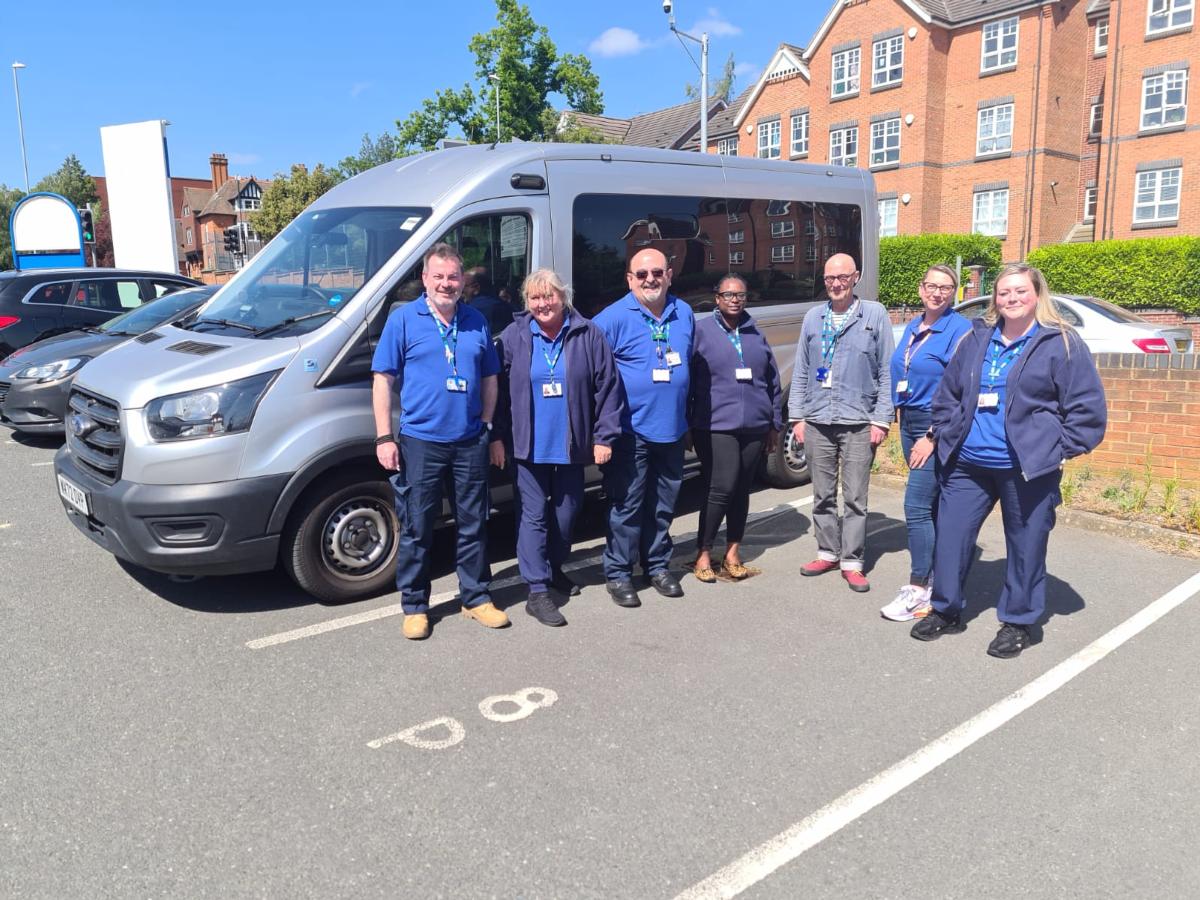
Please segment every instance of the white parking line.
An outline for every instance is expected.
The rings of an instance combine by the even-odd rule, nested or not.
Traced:
[[[677,896],[676,900],[703,900],[735,897],[892,797],[1074,679],[1123,644],[1200,592],[1200,573],[1195,574],[1092,643],[1015,692],[759,846]]]
[[[246,642],[246,647],[252,650],[259,650],[378,620],[403,613],[401,604],[397,603],[360,613],[328,620]],[[765,520],[788,511],[800,509],[811,504],[813,496],[809,495],[753,514],[749,518],[749,523]],[[601,562],[602,557],[598,554],[563,565],[564,572],[591,567]],[[520,576],[511,576],[491,582],[491,590],[499,590],[522,583]],[[449,591],[430,596],[429,603],[430,607],[452,600],[458,595],[458,591]],[[695,537],[694,533],[676,537],[677,541],[682,542]]]
[[[45,467],[54,465],[54,461],[48,461],[44,462],[32,463],[30,467]]]

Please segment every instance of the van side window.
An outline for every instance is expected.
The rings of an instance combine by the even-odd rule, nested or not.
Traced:
[[[750,306],[806,302],[820,299],[825,294],[821,277],[825,260],[841,251],[862,259],[861,207],[850,205],[783,199],[734,199],[674,196],[593,194],[579,196],[574,203],[572,276],[576,307],[591,317],[627,292],[625,261],[645,246],[662,250],[673,270],[672,293],[688,302],[697,313],[713,309],[712,288],[721,276],[732,271],[747,279]]]

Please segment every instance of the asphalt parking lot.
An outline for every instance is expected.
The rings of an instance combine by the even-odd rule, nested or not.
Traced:
[[[685,577],[685,598],[667,601],[646,588],[641,610],[620,610],[606,598],[596,558],[603,535],[599,508],[589,506],[573,566],[588,587],[564,608],[568,628],[546,629],[522,612],[509,517],[493,520],[493,569],[514,627],[493,633],[457,615],[450,559],[440,559],[433,637],[416,645],[401,638],[396,594],[338,607],[317,604],[275,574],[180,583],[124,567],[74,532],[55,497],[51,445],[19,443],[0,431],[0,897],[518,897],[527,898],[818,897],[1184,897],[1195,893],[1200,841],[1200,600],[1196,562],[1061,525],[1051,537],[1049,615],[1040,642],[1011,662],[987,657],[1005,549],[997,520],[984,526],[965,634],[922,645],[877,612],[907,575],[901,494],[872,491],[870,594],[853,595],[835,575],[801,580],[797,568],[814,554],[806,490],[757,492],[745,556],[764,573],[741,584],[703,585]],[[675,568],[693,557],[698,497],[685,491]]]

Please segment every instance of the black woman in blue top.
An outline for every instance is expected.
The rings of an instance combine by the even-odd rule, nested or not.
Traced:
[[[717,580],[710,556],[722,518],[726,523],[726,550],[723,560],[724,573],[737,581],[749,574],[740,557],[739,546],[743,538],[748,514],[750,490],[764,451],[772,452],[782,426],[780,381],[777,365],[769,344],[746,311],[747,284],[737,275],[724,277],[715,290],[716,311],[697,321],[691,371],[690,422],[694,447],[701,461],[706,500],[700,511],[698,553],[693,573],[698,580],[709,584]]]
[[[933,399],[931,437],[937,450],[941,487],[930,613],[913,625],[912,637],[925,641],[963,631],[964,587],[981,523],[999,500],[1007,547],[1006,580],[996,608],[1001,627],[988,649],[989,655],[1007,659],[1018,655],[1031,643],[1030,627],[1045,614],[1046,547],[1055,519],[1063,462],[1094,449],[1103,439],[1107,422],[1106,399],[1094,362],[1084,343],[1058,314],[1041,271],[1025,265],[1009,265],[999,274],[988,313],[962,341]]]
[[[949,266],[935,265],[926,271],[918,287],[923,313],[908,323],[891,359],[891,379],[894,404],[899,414],[901,447],[909,468],[904,503],[910,561],[910,578],[892,601],[881,609],[881,616],[897,622],[925,616],[929,609],[929,583],[932,571],[935,534],[935,513],[938,491],[932,441],[925,437],[930,428],[932,398],[961,339],[970,329],[970,321],[951,309],[958,284],[956,273]]]

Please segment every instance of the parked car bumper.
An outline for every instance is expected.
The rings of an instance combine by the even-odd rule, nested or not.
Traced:
[[[63,434],[67,400],[72,378],[68,378],[46,384],[24,380],[0,381],[0,423],[20,432],[39,434]]]

